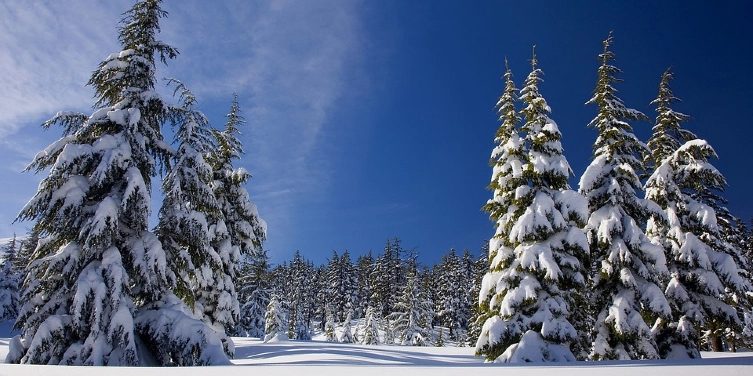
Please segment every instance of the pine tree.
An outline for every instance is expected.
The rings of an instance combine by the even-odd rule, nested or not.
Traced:
[[[571,297],[568,291],[580,290],[584,283],[581,261],[587,253],[587,240],[579,227],[584,223],[587,213],[585,200],[576,192],[570,190],[566,182],[572,171],[563,155],[560,141],[561,135],[555,122],[549,118],[550,109],[537,89],[542,72],[538,67],[535,52],[532,59],[532,69],[521,92],[525,122],[521,128],[525,154],[521,154],[516,147],[503,149],[515,151],[519,166],[503,170],[495,166],[493,179],[499,182],[494,194],[495,204],[485,206],[497,229],[490,243],[490,264],[479,294],[480,309],[485,322],[476,345],[476,353],[501,362],[575,360],[568,348],[569,342],[576,338],[575,329],[568,320],[570,314],[568,308]]]
[[[652,150],[655,160],[656,168],[646,184],[646,197],[656,202],[665,212],[668,222],[649,221],[647,231],[652,240],[663,247],[669,271],[669,278],[665,288],[665,293],[671,307],[671,318],[658,320],[653,329],[662,357],[701,357],[697,345],[699,338],[697,328],[712,329],[713,325],[737,328],[740,324],[736,309],[726,299],[732,294],[741,295],[750,288],[750,282],[743,277],[744,273],[735,261],[736,249],[724,239],[714,207],[720,205],[717,192],[723,191],[726,181],[721,173],[708,160],[717,156],[707,141],[691,138],[693,134],[680,128],[680,122],[688,118],[671,110],[669,105],[678,99],[673,96],[669,85],[672,75],[668,71],[663,74],[658,97],[652,103],[657,104],[658,115],[653,137]],[[681,146],[669,153],[677,144]]]
[[[585,229],[590,244],[591,270],[591,299],[584,302],[584,309],[592,307],[595,314],[593,338],[579,341],[579,350],[585,353],[584,342],[593,341],[590,359],[650,359],[659,357],[656,346],[651,337],[650,328],[646,321],[669,316],[669,306],[659,286],[659,276],[667,273],[663,251],[651,243],[642,230],[649,217],[661,218],[661,211],[653,202],[638,198],[636,192],[642,188],[639,175],[645,169],[642,161],[649,151],[635,136],[628,121],[644,120],[646,116],[635,110],[626,108],[622,100],[617,97],[613,84],[621,81],[616,77],[621,71],[611,64],[615,54],[608,49],[612,43],[611,33],[603,43],[603,51],[599,56],[600,65],[594,96],[585,104],[598,106],[598,115],[588,124],[599,132],[594,148],[594,157],[580,181],[580,191],[587,199],[591,214]]]
[[[91,365],[140,365],[137,336],[162,364],[228,364],[228,359],[213,352],[216,337],[200,323],[191,320],[163,322],[168,311],[185,316],[180,302],[173,299],[171,277],[180,273],[171,269],[159,239],[147,228],[151,207],[151,182],[171,153],[162,139],[162,127],[170,117],[171,109],[155,91],[155,56],[164,62],[177,56],[177,49],[156,40],[160,19],[168,14],[160,8],[160,0],[142,0],[125,13],[118,32],[122,51],[111,55],[101,63],[88,82],[95,90],[95,110],[91,115],[62,111],[44,124],[45,129],[57,124],[63,127],[63,137],[39,154],[26,169],[38,172],[49,169],[36,194],[22,210],[16,220],[34,220],[34,231],[42,236],[29,265],[24,287],[24,304],[17,323],[23,334],[11,344],[9,361],[25,363]],[[195,335],[185,336],[189,325]]]

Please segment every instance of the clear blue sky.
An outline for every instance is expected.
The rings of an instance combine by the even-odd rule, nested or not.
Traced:
[[[177,77],[194,89],[204,111],[219,128],[236,91],[248,123],[242,139],[247,153],[238,165],[247,168],[254,176],[247,188],[269,226],[267,247],[274,262],[288,260],[296,250],[320,264],[335,250],[359,255],[369,250],[380,252],[387,238],[400,237],[405,248],[416,248],[424,263],[432,263],[452,247],[476,252],[493,233],[492,224],[480,208],[492,194],[485,189],[492,171],[487,164],[498,124],[493,107],[503,88],[504,58],[508,59],[519,88],[528,72],[531,47],[535,44],[544,79],[540,88],[563,135],[564,152],[575,172],[573,187],[589,162],[596,131],[585,127],[597,109],[584,106],[594,88],[601,42],[613,29],[617,62],[625,82],[617,87],[626,105],[656,116],[648,104],[656,95],[661,74],[671,65],[675,74],[674,93],[684,101],[674,108],[693,117],[685,126],[711,143],[721,157],[713,162],[729,180],[726,196],[732,213],[746,219],[753,216],[749,159],[753,128],[750,111],[753,106],[752,6],[745,1],[442,1],[399,0],[367,1],[344,0],[235,1],[165,0],[162,8],[171,14],[162,24],[161,40],[178,48],[182,54],[167,67],[159,67],[158,77]],[[0,238],[24,232],[29,223],[10,225],[18,211],[33,194],[41,176],[20,172],[36,153],[61,135],[58,128],[43,132],[38,125],[60,110],[90,111],[93,91],[85,85],[92,70],[109,54],[118,51],[116,23],[133,2],[81,0],[63,2],[0,0],[0,99],[0,168],[5,179],[0,197]],[[651,123],[634,124],[637,135],[645,141],[650,134]]]

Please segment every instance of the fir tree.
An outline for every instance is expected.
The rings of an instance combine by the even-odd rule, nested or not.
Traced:
[[[516,148],[504,148],[513,151],[520,166],[501,171],[495,164],[493,179],[499,182],[492,201],[499,203],[485,207],[498,230],[490,243],[490,264],[479,294],[480,309],[485,322],[476,346],[476,353],[501,362],[575,360],[568,348],[569,342],[576,338],[576,332],[569,320],[568,304],[571,298],[567,291],[580,290],[584,283],[581,261],[587,253],[587,241],[579,226],[583,225],[587,213],[585,201],[578,193],[570,190],[566,182],[572,171],[562,153],[560,141],[561,135],[555,122],[549,118],[550,109],[537,89],[542,72],[538,67],[535,52],[532,61],[532,69],[521,92],[525,122],[521,128],[525,155]],[[517,352],[517,348],[528,349],[535,345],[535,350]]]
[[[167,260],[159,239],[147,228],[151,207],[151,182],[171,154],[160,133],[172,110],[155,91],[155,57],[164,62],[177,56],[177,49],[156,40],[160,19],[168,14],[160,8],[160,0],[142,0],[125,13],[118,32],[122,51],[111,55],[94,71],[88,84],[94,88],[96,99],[92,115],[62,111],[44,124],[45,129],[57,124],[63,127],[63,137],[39,154],[26,169],[38,172],[49,169],[36,194],[21,211],[16,220],[34,220],[34,231],[40,238],[30,263],[24,287],[24,304],[17,323],[23,334],[11,343],[9,361],[25,363],[89,365],[140,365],[138,343],[143,343],[162,364],[228,364],[227,358],[212,351],[219,342],[213,332],[187,315],[181,302],[172,295],[172,276],[180,274]]]
[[[676,100],[669,87],[671,75],[668,71],[663,74],[658,97],[652,103],[657,104],[658,115],[652,151],[655,158],[656,168],[646,184],[646,197],[656,202],[665,212],[668,222],[649,221],[647,232],[654,242],[663,247],[669,270],[669,278],[665,288],[665,293],[671,307],[671,318],[658,320],[653,329],[662,357],[684,357],[699,358],[700,354],[696,344],[700,338],[696,328],[712,329],[717,326],[736,328],[741,324],[736,311],[729,300],[730,294],[741,295],[750,288],[750,283],[743,277],[744,272],[735,261],[738,250],[724,239],[714,207],[720,208],[719,197],[717,193],[723,191],[726,181],[721,173],[710,164],[709,159],[716,157],[716,153],[706,141],[698,139],[686,139],[695,135],[680,128],[680,122],[687,118],[672,111],[669,105]],[[677,145],[682,145],[668,154],[664,154]]]
[[[646,321],[669,316],[669,306],[659,286],[659,276],[667,273],[663,251],[651,243],[642,230],[649,217],[661,218],[661,211],[653,202],[637,198],[636,191],[642,188],[638,174],[645,170],[642,160],[649,150],[635,137],[628,121],[644,120],[646,116],[635,110],[626,108],[622,100],[617,97],[613,84],[621,81],[616,77],[621,71],[610,63],[614,60],[614,53],[608,49],[613,41],[611,33],[603,43],[603,51],[599,56],[600,65],[594,96],[585,104],[598,106],[598,115],[588,124],[599,132],[594,148],[594,157],[580,181],[580,191],[587,199],[591,214],[585,228],[590,246],[591,268],[591,299],[584,302],[583,308],[592,307],[595,314],[593,338],[579,341],[578,350],[582,353],[588,352],[584,344],[594,340],[590,355],[591,359],[650,359],[658,357],[656,346],[651,337],[650,328]]]

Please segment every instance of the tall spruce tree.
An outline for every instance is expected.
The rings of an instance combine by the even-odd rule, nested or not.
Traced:
[[[677,101],[669,86],[672,75],[667,70],[663,75],[657,99],[651,102],[657,105],[658,114],[651,145],[656,168],[646,184],[646,197],[656,202],[665,212],[668,222],[648,221],[647,233],[655,243],[663,247],[667,259],[669,278],[665,288],[665,293],[671,307],[671,317],[658,320],[653,329],[662,357],[701,357],[697,345],[699,339],[698,328],[713,331],[717,326],[737,328],[740,324],[738,315],[730,300],[732,294],[741,295],[750,288],[750,282],[743,277],[744,272],[737,264],[735,254],[740,251],[725,240],[719,224],[715,208],[720,205],[718,192],[723,191],[726,181],[723,175],[708,161],[717,155],[706,141],[694,138],[693,134],[680,128],[680,123],[688,117],[671,110],[670,103]]]
[[[414,267],[408,274],[406,283],[402,289],[401,294],[394,306],[394,310],[389,317],[395,330],[395,334],[400,341],[400,345],[426,346],[432,343],[431,333],[432,323],[435,315],[431,301],[427,297],[417,270]]]
[[[118,31],[122,51],[111,55],[94,71],[88,84],[94,88],[96,99],[92,115],[62,111],[43,124],[46,129],[57,123],[63,127],[63,137],[38,154],[27,169],[38,172],[49,169],[36,194],[18,215],[18,220],[31,220],[40,238],[29,267],[24,289],[24,303],[17,325],[24,333],[11,343],[9,361],[25,363],[94,365],[140,365],[139,342],[164,364],[228,364],[227,358],[213,351],[216,337],[198,321],[184,320],[179,328],[176,320],[164,323],[166,308],[184,316],[180,301],[171,298],[171,275],[179,274],[168,262],[158,237],[147,228],[151,207],[151,181],[171,153],[162,140],[162,128],[171,113],[170,108],[155,91],[155,57],[164,62],[177,56],[177,49],[156,40],[160,19],[168,14],[160,8],[160,0],[142,0],[125,13]],[[186,325],[191,326],[193,335],[187,336]]]
[[[476,353],[501,362],[538,361],[567,361],[575,359],[569,349],[569,343],[576,338],[576,331],[568,319],[571,295],[567,292],[582,288],[584,281],[581,263],[588,251],[585,234],[578,228],[583,225],[587,215],[587,206],[582,196],[568,188],[567,180],[572,172],[562,150],[560,141],[561,135],[555,122],[549,118],[550,108],[537,89],[542,72],[537,66],[535,51],[531,61],[532,69],[521,92],[521,98],[525,107],[520,111],[526,118],[521,130],[525,153],[518,165],[503,172],[495,165],[493,179],[498,181],[500,189],[495,189],[494,201],[502,202],[487,209],[498,230],[490,243],[490,265],[479,294],[480,305],[486,319],[476,346]],[[513,191],[502,190],[508,187],[515,187]]]
[[[16,267],[17,262],[19,243],[15,234],[8,243],[6,247],[5,253],[0,272],[0,321],[11,320],[15,320],[18,316],[19,309],[21,304],[20,300],[19,287],[23,274],[23,270]]]
[[[265,312],[270,299],[270,289],[269,257],[266,251],[263,250],[250,256],[246,256],[241,264],[239,276],[240,285],[238,289],[238,297],[240,304],[240,316],[238,327],[235,332],[245,336],[263,338],[265,331]]]
[[[242,256],[262,251],[262,243],[266,238],[266,223],[260,218],[256,206],[251,202],[247,191],[244,186],[251,177],[245,168],[234,168],[233,163],[243,152],[238,136],[245,121],[241,115],[238,98],[235,93],[224,131],[212,130],[217,147],[207,153],[205,157],[213,172],[211,187],[219,209],[216,214],[208,218],[209,248],[210,256],[204,259],[202,270],[211,270],[211,276],[205,276],[209,283],[200,285],[197,292],[196,307],[197,314],[220,334],[225,352],[231,357],[234,353],[234,346],[228,334],[233,332],[239,318],[240,308],[234,282]]]
[[[590,245],[591,269],[591,298],[587,305],[594,309],[595,321],[590,359],[651,359],[659,356],[651,336],[649,323],[658,317],[669,317],[669,306],[660,287],[659,276],[667,273],[663,251],[650,242],[643,229],[649,217],[662,218],[661,211],[653,202],[638,198],[636,192],[642,188],[639,176],[645,169],[642,161],[649,150],[635,137],[628,121],[637,121],[647,118],[641,112],[626,107],[621,99],[617,97],[614,84],[621,81],[617,76],[621,71],[612,64],[614,53],[609,50],[612,40],[611,32],[603,44],[603,52],[597,57],[600,62],[597,82],[593,97],[585,104],[598,106],[597,116],[588,124],[599,132],[594,148],[593,160],[580,179],[580,192],[587,198],[591,215],[585,228]]]
[[[214,285],[214,281],[207,279],[204,271],[206,266],[210,270],[221,268],[218,255],[210,246],[208,227],[208,219],[220,215],[219,206],[210,185],[212,180],[212,167],[204,160],[204,155],[214,148],[208,121],[204,115],[193,108],[196,102],[194,95],[180,82],[171,80],[176,85],[175,92],[179,92],[183,105],[173,111],[173,120],[177,125],[175,136],[177,149],[171,156],[171,163],[162,185],[164,197],[159,214],[159,223],[155,231],[165,252],[169,271],[178,275],[169,275],[176,285],[174,291],[189,307],[193,307],[197,297],[194,293],[196,289]]]

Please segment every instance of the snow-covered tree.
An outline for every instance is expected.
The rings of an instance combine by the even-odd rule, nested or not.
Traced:
[[[356,317],[364,317],[366,311],[371,304],[371,291],[372,289],[370,276],[374,266],[374,259],[370,250],[367,254],[359,256],[356,261],[355,270],[356,268],[356,294],[357,298],[356,307]]]
[[[15,320],[18,316],[20,305],[20,298],[19,289],[20,281],[23,277],[23,271],[16,268],[18,249],[18,243],[15,233],[6,247],[5,257],[0,268],[0,321],[9,320]]]
[[[272,293],[265,315],[265,333],[264,342],[267,342],[273,339],[288,339],[286,321],[287,323],[286,313],[279,296],[275,293]]]
[[[730,294],[742,295],[750,289],[750,282],[743,277],[744,271],[736,264],[734,247],[723,238],[714,208],[718,203],[714,197],[718,197],[717,192],[722,192],[726,183],[724,176],[708,161],[718,155],[705,140],[691,139],[693,134],[680,128],[680,122],[688,117],[673,112],[669,105],[676,100],[669,87],[672,74],[667,71],[663,75],[658,98],[651,103],[657,104],[657,122],[652,150],[655,160],[656,168],[646,184],[646,197],[656,202],[665,212],[668,222],[648,221],[647,233],[655,243],[664,249],[670,275],[664,291],[672,309],[671,318],[659,320],[653,329],[662,357],[701,357],[696,345],[699,339],[698,327],[708,330],[712,326],[736,327],[741,324],[736,310],[729,300]],[[675,151],[668,152],[677,145],[681,145]]]
[[[586,299],[583,309],[591,308],[595,315],[592,337],[593,345],[589,357],[596,360],[607,359],[651,359],[660,356],[651,337],[650,324],[658,317],[668,317],[670,312],[668,304],[660,287],[659,276],[667,274],[663,250],[650,242],[642,230],[650,217],[662,218],[661,209],[651,201],[638,198],[636,191],[642,189],[639,174],[645,170],[643,160],[649,149],[634,136],[629,122],[647,118],[639,111],[627,108],[617,95],[614,84],[621,81],[617,76],[621,71],[612,64],[614,53],[608,49],[613,41],[611,33],[603,43],[603,51],[598,58],[601,63],[593,96],[586,104],[598,106],[597,116],[588,124],[599,132],[594,148],[593,159],[580,180],[580,191],[588,200],[590,216],[585,227],[590,247],[591,273],[589,288],[591,299]],[[588,352],[581,339],[579,351]]]
[[[576,332],[569,320],[570,291],[579,291],[584,283],[581,262],[589,250],[585,236],[579,227],[583,225],[587,215],[587,206],[583,197],[568,188],[567,181],[572,172],[562,150],[560,141],[561,135],[555,122],[549,118],[550,109],[538,90],[541,72],[534,52],[532,60],[532,69],[521,92],[525,122],[521,128],[522,136],[517,136],[524,148],[522,153],[517,144],[506,143],[507,147],[496,148],[492,157],[497,158],[503,150],[517,156],[506,170],[494,164],[494,204],[485,206],[497,229],[490,243],[490,265],[479,292],[479,301],[484,325],[476,345],[476,353],[492,360],[506,362],[547,360],[552,361],[575,360],[568,347],[576,337]],[[534,340],[543,344],[535,353],[527,352]]]
[[[368,345],[380,345],[380,337],[379,333],[380,321],[377,310],[372,307],[368,307],[365,316],[364,333],[361,339],[361,344]]]
[[[335,318],[331,308],[327,307],[326,309],[325,318],[326,322],[325,323],[325,337],[327,342],[338,342],[338,340],[335,331]]]
[[[337,252],[333,252],[333,257],[329,261],[326,271],[326,276],[328,301],[332,304],[334,311],[336,321],[342,321],[349,310],[355,312],[357,287],[356,278],[356,270],[350,259],[349,251],[345,251],[342,256],[338,256]]]
[[[400,341],[400,345],[425,346],[430,345],[432,341],[431,334],[431,325],[435,315],[432,303],[427,297],[423,288],[420,278],[415,268],[409,272],[406,284],[399,299],[394,306],[394,312],[390,315],[396,336]]]
[[[57,124],[63,127],[63,137],[38,154],[26,169],[38,172],[49,169],[36,194],[20,212],[17,220],[34,220],[34,231],[41,235],[30,263],[24,285],[24,302],[17,323],[23,334],[12,341],[8,361],[25,363],[91,365],[137,365],[142,364],[137,343],[143,343],[160,364],[228,364],[227,357],[215,349],[219,342],[215,334],[186,313],[185,306],[172,293],[172,277],[179,274],[167,260],[159,239],[147,228],[151,208],[151,182],[172,152],[160,133],[172,110],[155,91],[155,57],[164,62],[177,56],[177,49],[156,40],[160,18],[166,16],[158,0],[142,0],[125,13],[118,32],[122,51],[111,55],[94,71],[88,84],[94,88],[96,99],[92,115],[62,111],[44,124],[45,129]]]
[[[269,300],[270,290],[269,257],[266,251],[262,250],[254,253],[253,255],[246,256],[241,264],[239,275],[240,286],[238,290],[240,306],[240,313],[239,328],[235,331],[244,336],[263,338],[265,332],[264,317]]]
[[[443,326],[449,328],[449,336],[455,339],[461,329],[465,329],[468,320],[466,303],[469,303],[464,299],[468,294],[467,287],[468,277],[463,275],[463,271],[461,267],[461,261],[453,248],[449,253],[443,256],[440,264],[435,266],[433,272],[436,283],[430,283],[429,286],[435,286],[437,295],[435,298],[435,311],[437,315],[438,322]]]
[[[339,341],[342,343],[355,343],[356,339],[351,329],[352,325],[352,313],[349,312],[346,317],[342,325],[343,327],[343,331],[340,337]]]
[[[167,277],[175,282],[175,294],[193,308],[198,297],[197,291],[216,284],[208,271],[221,269],[219,255],[211,248],[207,223],[209,218],[220,216],[219,207],[210,185],[212,180],[212,167],[204,160],[204,155],[214,148],[208,121],[204,115],[193,108],[196,102],[194,95],[180,81],[170,80],[176,85],[175,92],[179,92],[183,105],[172,111],[173,122],[178,126],[175,135],[177,150],[170,155],[170,167],[162,183],[164,197],[159,214],[159,222],[155,231],[162,245],[168,265],[168,271],[178,273]]]
[[[199,267],[209,284],[199,286],[195,308],[197,314],[221,336],[226,353],[231,357],[234,352],[234,345],[227,333],[232,332],[239,317],[240,308],[234,282],[242,256],[261,251],[262,243],[266,237],[266,224],[259,216],[256,206],[251,202],[244,185],[251,176],[244,168],[234,168],[233,163],[244,152],[237,137],[240,133],[239,127],[246,123],[241,115],[237,94],[234,97],[224,130],[212,130],[217,147],[206,154],[205,158],[213,170],[213,178],[210,184],[219,209],[216,215],[208,217],[209,251],[210,255],[203,260],[203,265]]]

